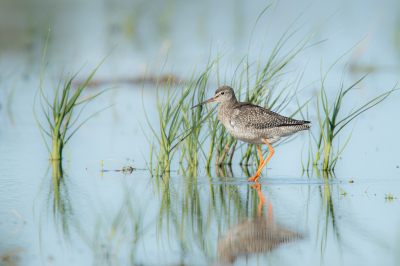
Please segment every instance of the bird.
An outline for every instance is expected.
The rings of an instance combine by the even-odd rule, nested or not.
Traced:
[[[292,119],[278,114],[266,108],[247,102],[238,102],[232,87],[228,86],[221,86],[215,91],[215,95],[211,98],[192,107],[192,109],[211,102],[216,102],[220,103],[217,113],[219,121],[223,124],[228,131],[235,139],[256,145],[260,159],[259,167],[255,175],[248,179],[249,182],[257,182],[261,172],[274,153],[274,149],[270,146],[278,141],[283,137],[286,137],[294,134],[299,131],[310,129],[310,121]],[[268,156],[264,161],[260,147],[263,143],[267,145],[270,151]]]

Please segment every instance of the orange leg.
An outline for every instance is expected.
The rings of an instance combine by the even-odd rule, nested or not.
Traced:
[[[264,161],[263,160],[262,153],[260,148],[258,144],[257,147],[260,159],[259,167],[261,167],[261,165],[262,165]]]
[[[264,159],[262,157],[261,148],[260,150],[260,145],[257,145],[258,154],[260,157],[260,163],[258,165],[258,169],[256,170],[260,169],[261,165],[264,163]]]
[[[261,149],[260,148],[258,144],[257,147],[260,159],[259,168],[256,170],[260,169],[260,168],[264,162],[262,155]]]
[[[258,178],[259,177],[262,170],[265,166],[274,153],[274,151],[272,147],[267,141],[265,138],[261,139],[265,142],[270,150],[270,153],[266,159],[263,163],[259,168],[254,176],[247,180],[250,182],[257,182]],[[259,152],[261,153],[260,149]]]

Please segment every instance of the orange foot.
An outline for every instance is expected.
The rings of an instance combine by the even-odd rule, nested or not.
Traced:
[[[259,182],[257,181],[260,176],[260,174],[256,173],[254,176],[247,180],[249,182]]]

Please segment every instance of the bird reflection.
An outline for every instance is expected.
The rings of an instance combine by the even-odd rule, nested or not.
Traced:
[[[228,230],[223,238],[218,241],[217,250],[220,263],[234,263],[239,256],[247,256],[260,253],[265,253],[277,248],[280,244],[291,242],[302,238],[302,235],[289,231],[274,221],[273,214],[273,208],[268,199],[264,197],[261,191],[261,184],[251,186],[257,191],[259,199],[257,217],[251,218],[247,218],[245,222],[239,224]],[[263,214],[262,210],[264,203],[267,207],[267,215]]]

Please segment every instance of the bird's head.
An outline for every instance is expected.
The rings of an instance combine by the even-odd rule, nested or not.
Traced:
[[[234,99],[236,100],[235,94],[232,88],[228,86],[221,86],[215,91],[215,95],[211,98],[201,103],[196,105],[191,108],[192,109],[196,107],[200,106],[207,103],[214,102],[220,102],[220,103],[233,100]]]

